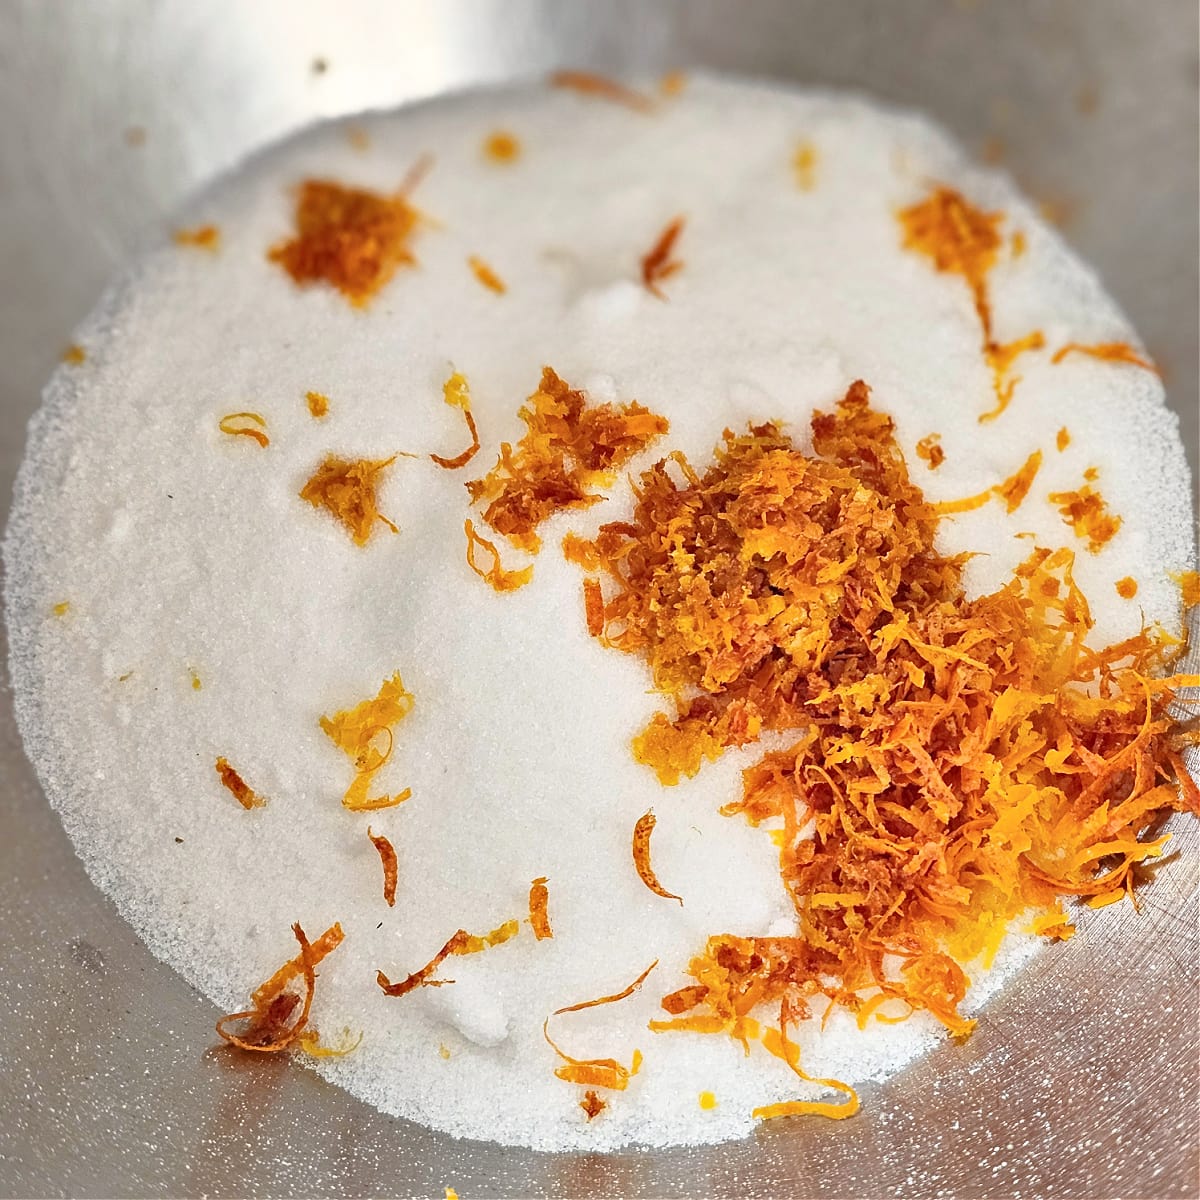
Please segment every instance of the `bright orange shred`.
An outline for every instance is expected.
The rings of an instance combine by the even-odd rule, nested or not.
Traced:
[[[1079,353],[1104,361],[1134,365],[1150,371],[1156,374],[1160,373],[1156,365],[1132,346],[1124,342],[1116,342],[1089,344],[1072,342],[1065,345],[1054,354],[1051,360],[1053,364],[1061,363],[1070,353]]]
[[[291,927],[301,952],[252,993],[252,1009],[223,1016],[215,1025],[219,1037],[244,1050],[263,1053],[279,1052],[297,1040],[306,1029],[315,987],[315,966],[343,940],[340,924],[335,924],[314,943],[310,943],[298,921]],[[296,976],[302,976],[305,985],[303,998],[285,990]],[[246,1026],[238,1033],[231,1032],[228,1026],[244,1021]],[[297,1007],[301,1011],[292,1019]]]
[[[490,160],[497,163],[509,163],[515,161],[521,154],[521,145],[516,136],[505,130],[497,130],[490,133],[483,143],[483,154]]]
[[[252,439],[262,448],[269,446],[269,438],[265,431],[267,421],[257,412],[235,412],[223,416],[218,423],[219,430],[230,436],[242,436]]]
[[[769,1052],[782,1059],[801,1080],[844,1092],[848,1095],[845,1100],[838,1103],[817,1101],[787,1101],[754,1109],[751,1116],[765,1120],[781,1117],[812,1114],[840,1120],[853,1116],[859,1109],[859,1101],[856,1091],[848,1085],[837,1080],[811,1077],[800,1066],[799,1047],[787,1038],[788,1012],[785,999],[782,1003],[779,1028],[767,1028],[762,1035],[762,1043]]]
[[[515,591],[529,582],[533,575],[533,566],[529,565],[518,570],[510,570],[503,568],[498,550],[494,543],[478,534],[472,521],[468,518],[464,523],[464,529],[467,539],[466,561],[470,569],[486,581],[498,592]],[[476,546],[482,549],[492,556],[492,565],[485,569],[478,564],[475,554]]]
[[[376,522],[382,523],[394,533],[398,533],[398,528],[378,511],[376,493],[379,475],[395,461],[395,455],[385,460],[346,460],[334,455],[327,455],[299,493],[300,498],[319,508],[323,507],[345,527],[357,545],[366,545]]]
[[[536,553],[541,543],[535,529],[558,510],[590,507],[603,499],[588,489],[611,486],[616,471],[669,428],[666,420],[637,403],[590,405],[582,391],[570,388],[550,367],[544,367],[539,386],[519,412],[527,430],[516,448],[502,442],[496,466],[483,478],[466,484],[473,502],[487,505],[483,519],[516,547]]]
[[[52,606],[52,611],[55,616],[65,616],[70,610],[71,606],[69,601],[64,600],[56,603]]]
[[[668,892],[659,882],[650,861],[650,839],[656,824],[656,818],[653,811],[648,811],[639,818],[634,827],[632,839],[632,851],[635,867],[642,882],[653,893],[663,898],[677,900],[682,908],[684,902],[678,895]]]
[[[635,1048],[629,1069],[614,1059],[579,1060],[565,1054],[550,1037],[548,1031],[549,1016],[543,1024],[543,1037],[563,1062],[554,1072],[557,1077],[567,1082],[613,1090],[625,1090],[631,1077],[637,1075],[642,1063],[642,1053]],[[658,964],[657,959],[629,985],[618,993],[560,1008],[551,1013],[551,1017],[618,1002],[637,991]]]
[[[587,1090],[580,1104],[589,1122],[599,1115],[609,1105],[593,1090]]]
[[[604,525],[580,556],[594,560],[606,577],[607,645],[645,659],[655,688],[674,700],[634,742],[634,755],[668,784],[767,730],[796,737],[790,748],[767,753],[743,774],[743,795],[722,810],[776,831],[782,879],[796,909],[795,935],[764,938],[715,933],[688,967],[693,983],[663,999],[671,1018],[650,1027],[728,1034],[747,1044],[759,1035],[758,1006],[786,1002],[799,1018],[813,997],[859,1012],[865,1005],[929,1012],[960,1037],[974,1027],[958,1010],[968,988],[964,965],[989,961],[1013,920],[1048,913],[1044,936],[1064,936],[1060,896],[1103,896],[1135,886],[1135,867],[1162,852],[1159,819],[1170,809],[1200,811],[1200,796],[1180,760],[1183,734],[1170,709],[1176,690],[1197,677],[1152,678],[1170,665],[1178,644],[1149,630],[1105,650],[1085,645],[1092,617],[1072,577],[1072,552],[1035,549],[1006,586],[971,600],[961,585],[966,556],[946,557],[935,548],[938,515],[910,479],[890,418],[872,408],[860,381],[831,412],[814,416],[811,457],[770,423],[726,435],[710,467],[698,473],[680,456],[649,468],[635,489],[632,520]]]
[[[1059,452],[1063,451],[1069,446],[1071,439],[1069,430],[1064,425],[1058,432],[1056,436],[1056,447]]]
[[[400,266],[416,262],[409,243],[421,219],[417,209],[410,204],[404,191],[390,196],[325,180],[309,179],[300,187],[295,213],[296,237],[276,244],[268,252],[269,260],[279,264],[299,286],[322,282],[337,288],[353,305],[362,306],[390,280]]]
[[[344,1057],[358,1048],[363,1039],[363,1031],[359,1032],[356,1038],[352,1038],[348,1028],[343,1029],[341,1041],[335,1045],[322,1044],[319,1033],[314,1029],[308,1028],[296,1036],[296,1045],[305,1053],[314,1058]]]
[[[469,447],[456,456],[447,458],[434,454],[430,455],[431,459],[440,466],[446,469],[458,469],[469,463],[481,447],[477,427],[471,409],[469,387],[465,376],[455,370],[443,384],[443,398],[445,403],[451,407],[456,407],[462,410],[472,440]]]
[[[601,637],[604,629],[604,607],[602,593],[599,582],[594,579],[586,579],[583,584],[583,590],[585,606],[585,619],[588,632],[592,637]]]
[[[1181,573],[1177,578],[1181,588],[1182,603],[1185,610],[1200,604],[1200,574],[1192,569]]]
[[[185,228],[176,230],[173,235],[173,239],[177,245],[207,250],[214,253],[219,247],[220,241],[220,229],[214,224],[205,224],[192,228]]]
[[[334,743],[354,761],[356,776],[343,797],[343,805],[353,811],[373,811],[398,805],[411,796],[411,788],[394,795],[369,798],[368,793],[373,779],[389,759],[393,748],[392,730],[412,709],[414,698],[404,687],[400,673],[396,672],[390,679],[384,680],[375,698],[362,701],[351,709],[339,711],[332,716],[321,716],[319,722],[321,728]],[[381,735],[386,737],[386,747],[381,750],[377,745]]]
[[[509,940],[519,932],[519,921],[510,920],[485,935],[472,935],[462,929],[458,929],[426,965],[397,983],[392,983],[382,971],[377,971],[377,983],[387,996],[399,997],[422,986],[439,987],[454,983],[454,980],[435,980],[430,977],[449,956],[462,956],[477,953]]]
[[[980,508],[994,497],[1001,498],[1010,514],[1018,508],[1027,495],[1043,461],[1043,453],[1037,449],[1017,471],[1001,483],[962,500],[941,502],[932,506],[935,513],[941,516],[950,515]]]
[[[1115,587],[1118,594],[1124,599],[1131,599],[1137,594],[1138,588],[1137,580],[1130,576],[1126,576],[1116,582]]]
[[[322,393],[309,390],[306,394],[306,403],[311,416],[317,419],[325,417],[329,409],[329,398]]]
[[[217,757],[215,764],[215,769],[223,785],[234,797],[243,808],[248,810],[266,805],[267,800],[247,785],[237,770],[223,757]]]
[[[64,351],[62,355],[62,361],[66,364],[76,366],[80,365],[85,362],[87,357],[86,350],[78,344],[72,343]]]
[[[673,219],[664,229],[652,248],[641,260],[641,273],[643,286],[660,300],[665,300],[666,296],[661,289],[660,283],[680,270],[683,265],[682,261],[672,258],[673,249],[683,229],[685,219],[681,216]]]
[[[531,883],[529,893],[529,920],[536,940],[543,940],[553,938],[553,933],[548,916],[548,901],[547,876],[534,879]]]
[[[1077,538],[1087,539],[1087,549],[1094,555],[1115,536],[1122,524],[1122,517],[1111,515],[1101,494],[1086,483],[1079,490],[1051,493],[1048,498],[1051,503],[1058,506],[1064,522],[1071,527]]]
[[[472,254],[468,259],[468,265],[477,280],[486,288],[497,294],[504,294],[507,290],[505,283],[483,259]]]
[[[393,845],[386,836],[374,834],[368,825],[367,835],[379,854],[384,875],[383,892],[384,899],[389,907],[394,907],[398,877],[398,859]]]
[[[945,453],[940,444],[940,433],[931,433],[917,442],[915,449],[918,458],[926,462],[930,470],[936,470],[945,460]]]
[[[1007,344],[987,343],[984,352],[993,372],[993,385],[997,406],[979,416],[978,421],[982,423],[993,421],[1008,408],[1021,377],[1010,374],[1012,365],[1019,356],[1027,352],[1044,348],[1045,340],[1041,331],[1036,331]]]
[[[613,102],[642,113],[654,112],[655,105],[653,100],[621,83],[595,73],[576,70],[559,70],[551,74],[549,81],[554,87],[576,91],[584,95],[593,96]]]
[[[812,142],[806,140],[801,142],[797,147],[793,155],[792,164],[798,186],[803,191],[811,191],[815,187],[816,177],[817,151]]]

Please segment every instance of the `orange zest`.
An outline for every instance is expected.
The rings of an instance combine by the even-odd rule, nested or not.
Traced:
[[[806,140],[800,143],[793,154],[792,165],[798,187],[803,191],[811,191],[816,185],[816,176],[817,152],[812,142]]]
[[[1039,450],[1032,453],[1019,470],[1001,483],[974,495],[960,500],[940,502],[931,507],[940,517],[974,510],[983,506],[996,496],[1003,501],[1009,513],[1015,512],[1027,495],[1043,461],[1043,453]]]
[[[478,282],[489,290],[497,294],[504,294],[507,290],[505,283],[483,259],[472,254],[468,259],[468,265]]]
[[[529,921],[536,940],[552,939],[553,933],[548,916],[548,899],[547,878],[543,876],[532,880],[529,891]]]
[[[511,133],[505,130],[496,130],[487,136],[483,144],[483,155],[494,163],[507,164],[516,160],[521,155],[521,145],[519,139]]]
[[[473,503],[484,505],[483,520],[518,548],[535,553],[541,546],[536,527],[557,511],[590,507],[603,499],[589,489],[611,486],[616,471],[669,428],[666,420],[637,403],[589,405],[583,392],[568,386],[551,368],[544,366],[539,386],[519,412],[527,430],[515,448],[503,442],[496,465],[484,478],[466,484]]]
[[[300,187],[295,210],[295,236],[270,248],[267,258],[281,266],[299,286],[322,282],[335,288],[355,306],[363,306],[392,278],[398,268],[416,262],[410,243],[419,222],[419,213],[408,201],[404,188],[392,197],[328,180],[307,179]]]
[[[632,839],[632,851],[635,867],[642,882],[653,893],[663,898],[677,900],[682,908],[683,902],[681,897],[667,891],[659,882],[650,862],[650,839],[656,824],[656,818],[653,811],[647,811],[635,824]]]
[[[219,430],[226,435],[247,437],[253,440],[262,448],[269,446],[269,438],[265,431],[267,421],[257,412],[235,412],[223,416],[218,423]]]
[[[388,907],[394,907],[398,880],[398,862],[395,850],[389,839],[385,836],[374,834],[368,825],[367,835],[379,854],[384,875],[383,896]]]
[[[926,462],[929,470],[935,470],[945,461],[945,453],[940,444],[940,433],[931,433],[917,442],[915,449],[918,458]]]
[[[472,935],[462,929],[458,929],[426,965],[396,983],[392,983],[382,971],[377,971],[377,982],[383,992],[390,997],[400,997],[422,986],[438,987],[452,984],[455,980],[435,980],[430,977],[446,959],[452,956],[463,956],[480,952],[511,939],[519,931],[519,923],[512,919],[484,936]]]
[[[752,1118],[766,1120],[782,1117],[813,1114],[837,1120],[853,1116],[859,1110],[859,1101],[856,1091],[847,1084],[836,1080],[812,1077],[803,1071],[800,1065],[799,1047],[787,1037],[787,1013],[785,1005],[781,1010],[779,1029],[769,1028],[762,1033],[762,1043],[767,1050],[784,1061],[801,1080],[844,1092],[847,1098],[840,1102],[804,1101],[787,1101],[757,1108],[752,1111]]]
[[[589,1122],[609,1106],[594,1090],[587,1090],[584,1095],[583,1099],[579,1102]]]
[[[62,352],[61,361],[68,365],[77,366],[83,364],[86,360],[87,356],[86,351],[82,346],[76,343],[72,343]]]
[[[376,495],[380,476],[395,460],[396,455],[384,460],[346,460],[334,455],[327,455],[299,493],[299,497],[315,507],[325,509],[347,529],[356,545],[366,545],[377,521],[398,534],[398,527],[379,512]]]
[[[652,248],[641,260],[641,276],[644,287],[659,299],[665,301],[666,297],[659,284],[680,270],[683,265],[682,261],[671,258],[675,244],[683,230],[684,218],[680,216],[673,219],[664,229]]]
[[[390,758],[393,747],[393,728],[409,714],[415,699],[404,687],[400,673],[396,672],[391,678],[383,681],[376,697],[361,702],[350,709],[340,711],[331,716],[320,716],[320,728],[354,763],[355,777],[343,797],[343,806],[352,811],[373,811],[396,806],[411,796],[411,789],[405,789],[399,794],[370,798],[369,791],[374,778]]]
[[[981,424],[994,420],[1007,409],[1021,377],[1010,374],[1012,366],[1018,357],[1027,352],[1044,348],[1045,340],[1041,331],[1036,331],[1007,344],[988,343],[985,349],[985,355],[993,372],[993,383],[996,399],[995,407],[979,416],[978,420]]]
[[[266,805],[266,798],[260,795],[247,785],[237,770],[223,757],[218,757],[214,765],[223,786],[229,791],[243,808],[248,810]]]
[[[585,617],[588,633],[594,637],[601,637],[604,629],[604,608],[602,592],[599,582],[594,579],[586,579],[583,584],[583,591],[585,607]]]
[[[1076,353],[1086,355],[1103,361],[1128,364],[1140,367],[1156,374],[1161,374],[1154,363],[1128,343],[1122,342],[1115,342],[1088,344],[1070,342],[1058,350],[1051,359],[1052,364],[1060,364],[1069,354]]]
[[[175,243],[181,246],[196,248],[214,252],[219,248],[220,240],[220,229],[214,224],[205,224],[196,227],[179,229],[172,234]]]
[[[1132,576],[1125,576],[1116,582],[1115,589],[1120,597],[1124,599],[1131,599],[1136,596],[1138,589],[1137,581]]]
[[[575,91],[583,95],[603,99],[642,113],[654,112],[654,101],[641,93],[621,83],[596,73],[566,69],[553,72],[548,80],[553,87]]]
[[[329,398],[322,393],[309,390],[306,394],[306,404],[310,415],[316,419],[324,418],[327,414],[329,409]]]
[[[529,565],[518,570],[510,570],[503,568],[498,550],[495,544],[477,533],[473,523],[468,517],[463,524],[467,540],[466,561],[470,569],[490,584],[495,591],[503,593],[516,590],[528,583],[533,575],[533,566]],[[476,557],[476,546],[491,555],[492,563],[486,569],[479,564]]]
[[[437,464],[446,469],[458,469],[468,464],[480,448],[480,441],[476,424],[471,410],[469,387],[466,379],[460,372],[453,372],[443,385],[443,399],[446,404],[462,410],[472,440],[468,448],[454,457],[447,458],[431,453],[430,458]]]
[[[1123,522],[1121,517],[1111,514],[1101,494],[1086,483],[1080,489],[1049,494],[1048,500],[1058,507],[1064,523],[1070,526],[1077,538],[1087,539],[1087,549],[1094,555],[1117,534]]]
[[[1060,452],[1064,451],[1069,445],[1071,440],[1071,434],[1066,426],[1060,428],[1056,436],[1056,449]]]

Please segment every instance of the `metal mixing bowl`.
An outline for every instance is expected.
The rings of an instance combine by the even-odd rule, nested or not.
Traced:
[[[431,0],[402,3],[213,0],[198,2],[5,0],[0,22],[0,521],[41,383],[114,267],[184,194],[248,152],[312,119],[571,64],[612,71],[695,64],[851,87],[930,111],[972,147],[993,146],[1028,189],[1068,216],[1067,235],[1100,270],[1164,368],[1195,470],[1197,442],[1197,12],[1194,0],[891,0]],[[993,1005],[966,1046],[949,1045],[885,1085],[863,1089],[864,1112],[851,1122],[786,1121],[741,1144],[653,1153],[549,1155],[453,1140],[380,1114],[294,1065],[212,1052],[214,1009],[148,953],[89,882],[22,756],[7,697],[0,708],[0,776],[6,824],[0,852],[0,1192],[10,1195],[309,1194],[501,1195],[1197,1196],[1196,823],[1179,821],[1178,858],[1146,891],[1140,918],[1123,906],[1096,914],[1088,936],[1047,952]]]

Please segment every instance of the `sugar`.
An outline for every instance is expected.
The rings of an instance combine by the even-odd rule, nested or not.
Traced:
[[[1073,546],[1102,644],[1136,632],[1144,620],[1179,628],[1178,590],[1168,575],[1194,564],[1188,478],[1175,422],[1152,373],[1075,356],[1053,367],[1048,352],[1023,356],[1012,407],[989,426],[976,421],[994,400],[967,287],[901,247],[895,213],[937,179],[953,184],[1026,234],[1026,254],[994,271],[992,299],[1000,341],[1042,328],[1048,342],[1134,340],[1129,325],[1097,281],[1001,174],[975,167],[930,123],[851,98],[699,77],[651,117],[573,93],[527,89],[466,95],[356,120],[368,149],[351,144],[346,124],[323,125],[263,154],[198,198],[171,226],[219,225],[220,250],[199,256],[164,239],[112,289],[76,337],[88,360],[56,372],[33,424],[4,550],[15,704],[27,750],[88,871],[155,952],[226,1010],[295,951],[288,925],[299,918],[312,936],[340,919],[347,939],[321,966],[313,1022],[328,1035],[363,1029],[359,1050],[314,1066],[368,1103],[454,1134],[551,1149],[702,1143],[745,1135],[753,1107],[795,1097],[798,1082],[776,1059],[723,1038],[646,1031],[709,933],[789,931],[792,911],[767,834],[718,814],[763,746],[728,752],[695,779],[665,790],[629,754],[629,741],[659,707],[644,666],[586,635],[577,571],[556,550],[560,535],[629,513],[625,482],[597,509],[550,520],[532,586],[497,596],[464,563],[462,481],[522,431],[516,412],[546,363],[602,400],[636,398],[671,419],[671,434],[637,464],[675,447],[704,463],[723,427],[779,417],[804,445],[808,418],[861,376],[896,423],[915,478],[934,501],[968,496],[1007,477],[1038,447],[1046,459],[1027,501],[1009,517],[997,503],[943,522],[941,549],[978,552],[966,575],[972,593],[1000,586],[1033,544]],[[391,190],[425,151],[437,162],[413,199],[433,218],[413,242],[417,258],[362,312],[325,288],[297,291],[264,251],[290,229],[292,185],[311,174]],[[398,669],[415,697],[378,790],[414,789],[411,801],[369,818],[399,854],[397,905],[387,908],[366,818],[341,809],[350,766],[316,721],[372,695]],[[485,449],[465,473],[401,457],[380,486],[379,509],[401,527],[362,546],[296,494],[325,454],[372,458],[462,445],[462,417],[441,402],[450,367],[467,375]],[[931,1017],[864,1030],[840,1010],[797,1031],[808,1071],[853,1082],[886,1077],[945,1037]],[[424,964],[457,927],[480,933],[525,913],[530,879],[547,875],[554,939],[518,938],[442,968],[456,983],[391,1000],[374,984],[378,968],[397,979]],[[647,1057],[642,1072],[589,1124],[541,1032],[552,1009],[620,989],[658,958],[647,985],[623,1003],[554,1018],[555,1040],[576,1057]],[[1080,485],[1089,466],[1123,528],[1099,555],[1087,554],[1045,497]],[[640,287],[639,258],[676,214],[686,217],[664,303]],[[648,893],[629,858],[633,822],[655,808],[654,869],[684,907]],[[973,970],[972,1013],[1038,948],[1016,936],[989,973]],[[221,787],[212,762],[224,754],[269,805],[244,812]],[[220,416],[250,408],[266,418],[270,447],[219,434]],[[525,153],[500,171],[477,152],[492,128],[513,129]],[[797,188],[791,160],[800,139],[816,147],[813,189]],[[478,286],[465,264],[480,254],[508,284],[503,297]],[[930,473],[912,450],[930,432],[939,432],[946,462]],[[315,422],[304,404],[311,389],[330,396],[329,416]],[[1139,581],[1136,602],[1119,600],[1113,584],[1128,573]]]

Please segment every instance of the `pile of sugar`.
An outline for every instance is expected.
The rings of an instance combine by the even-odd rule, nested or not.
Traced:
[[[1027,252],[993,271],[992,298],[999,341],[1043,329],[1048,345],[1133,339],[1115,304],[1002,175],[976,168],[931,124],[851,98],[696,77],[651,116],[586,96],[537,88],[467,95],[313,130],[260,156],[198,200],[180,223],[220,226],[218,252],[166,242],[143,258],[76,335],[87,361],[59,369],[34,420],[4,550],[16,709],[29,755],[91,875],[156,953],[227,1011],[292,952],[291,921],[315,934],[340,919],[347,939],[321,967],[313,1020],[327,1037],[364,1030],[357,1052],[315,1064],[322,1073],[383,1110],[459,1135],[552,1149],[709,1142],[746,1134],[752,1107],[797,1096],[796,1078],[759,1048],[747,1059],[730,1039],[645,1030],[709,933],[790,932],[791,913],[769,837],[718,813],[761,748],[732,753],[670,790],[630,758],[629,741],[659,706],[640,661],[605,649],[585,631],[578,570],[561,560],[559,538],[629,511],[625,481],[595,510],[552,520],[531,586],[498,596],[464,562],[464,483],[522,432],[516,411],[547,363],[597,400],[636,398],[671,420],[671,434],[633,467],[676,447],[703,464],[724,426],[781,418],[803,445],[813,407],[830,408],[857,376],[895,421],[914,476],[934,501],[967,496],[1010,475],[1038,447],[1046,459],[1026,503],[1010,517],[996,504],[943,523],[942,548],[978,552],[967,574],[973,592],[1001,585],[1032,545],[1074,545],[1102,644],[1156,620],[1178,628],[1178,591],[1167,575],[1193,565],[1190,490],[1176,423],[1151,372],[1076,356],[1054,367],[1049,352],[1024,356],[1013,404],[997,422],[978,424],[993,395],[967,286],[902,246],[895,211],[946,181],[1024,233]],[[424,152],[436,162],[414,199],[432,218],[414,241],[418,267],[402,270],[364,312],[325,287],[298,291],[264,252],[291,228],[292,185],[313,175],[390,191]],[[318,717],[368,698],[397,669],[417,699],[377,788],[414,790],[409,802],[369,818],[400,855],[397,905],[386,907],[366,816],[342,810],[350,764],[318,728]],[[401,527],[362,546],[296,494],[325,453],[382,459],[398,449],[455,454],[464,442],[461,415],[441,402],[450,365],[467,375],[485,449],[466,472],[445,472],[426,459],[399,459],[380,490],[380,509]],[[861,1031],[840,1011],[822,1033],[809,1021],[798,1032],[808,1071],[855,1081],[885,1077],[945,1036],[930,1018]],[[625,1002],[563,1018],[556,1036],[576,1056],[646,1057],[641,1074],[589,1125],[541,1033],[551,1009],[621,989],[657,957],[659,965],[642,991]],[[548,876],[553,941],[530,934],[444,968],[455,984],[389,1000],[374,983],[377,968],[398,979],[426,962],[457,927],[480,933],[525,913],[529,881]],[[1122,530],[1099,555],[1087,554],[1046,498],[1092,468]],[[675,215],[687,217],[665,303],[640,286],[638,262]],[[629,831],[647,808],[655,808],[654,868],[684,906],[651,895],[632,869]],[[221,787],[212,763],[224,754],[270,803],[244,812]],[[266,417],[270,447],[218,433],[221,415],[250,408]],[[1013,938],[991,974],[975,973],[971,1012],[1033,949]],[[497,127],[519,137],[521,156],[497,165],[480,148]],[[800,142],[815,148],[814,187],[799,188],[791,161]],[[947,460],[931,473],[911,450],[936,430]],[[499,296],[472,277],[467,257],[480,255],[508,286]],[[303,400],[310,389],[330,396],[329,417],[314,421]],[[1113,583],[1129,573],[1140,583],[1135,601],[1119,600]]]

